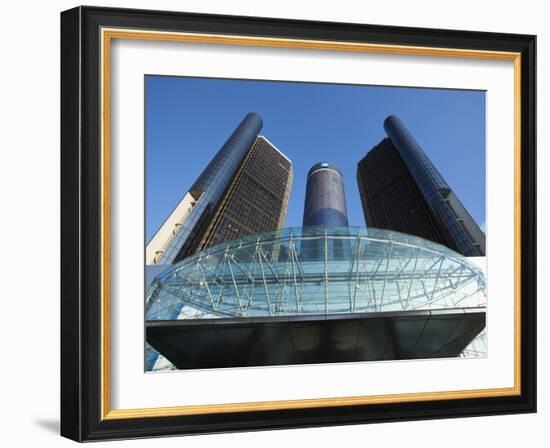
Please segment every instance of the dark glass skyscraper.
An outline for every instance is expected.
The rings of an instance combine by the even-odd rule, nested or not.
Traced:
[[[343,176],[340,170],[334,165],[325,162],[314,165],[310,170],[307,179],[306,194],[303,221],[303,226],[324,226],[347,227],[348,223],[347,212],[344,189]]]
[[[485,235],[427,156],[398,117],[390,115],[384,122],[384,128],[388,136],[372,149],[358,164],[357,179],[367,226],[393,230],[419,236],[445,245],[466,256],[476,256],[485,255]]]
[[[258,114],[252,112],[247,114],[197,179],[190,190],[192,194],[196,195],[205,194],[214,201],[220,198],[244,157],[256,139],[263,125],[263,121]]]
[[[210,223],[215,209],[243,160],[256,139],[263,125],[261,117],[255,113],[248,113],[227,140],[194,183],[188,192],[147,245],[146,263],[151,264],[167,264],[174,263],[193,253],[196,249],[206,229]]]
[[[341,234],[345,238],[347,231],[348,223],[343,177],[342,173],[338,167],[330,163],[322,162],[314,165],[309,171],[307,179],[303,221],[306,233],[314,239],[310,241],[306,240],[301,243],[301,259],[306,260],[316,260],[325,255],[329,260],[344,259],[349,256],[350,242],[334,239],[329,241],[316,239],[316,235],[328,232]]]
[[[292,180],[292,162],[263,136],[258,136],[238,170],[217,209],[211,223],[198,248],[200,250],[231,240],[253,234],[274,231],[284,227]]]

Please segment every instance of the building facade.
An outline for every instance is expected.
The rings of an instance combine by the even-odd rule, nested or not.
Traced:
[[[230,240],[243,237],[251,234],[267,232],[283,228],[285,222],[292,181],[292,162],[263,136],[258,136],[252,146],[238,170],[222,199],[209,226],[199,244],[198,250],[202,250],[208,247]]]
[[[309,234],[317,233],[320,237],[327,232],[338,233],[345,237],[347,232],[348,222],[343,175],[338,167],[330,163],[323,162],[315,164],[310,170],[307,177],[306,192],[303,220],[303,228],[310,228]],[[350,256],[350,244],[347,240],[313,238],[302,241],[300,255],[303,260],[311,260],[319,258],[324,253],[331,260],[343,260]],[[326,243],[327,247],[322,246]]]
[[[175,263],[194,253],[211,221],[215,210],[250,149],[254,143],[263,125],[261,117],[255,113],[248,113],[216,154],[157,232],[146,245],[146,264],[170,264]]]
[[[307,179],[305,203],[304,207],[303,226],[323,226],[348,227],[347,209],[345,197],[343,176],[339,168],[332,164],[323,162],[314,165],[309,171]]]
[[[357,180],[367,226],[398,231],[404,233],[418,236],[444,245],[466,256],[485,256],[485,235],[428,157],[398,117],[390,115],[384,122],[384,128],[388,137],[384,139],[370,151],[359,161],[357,171]]]

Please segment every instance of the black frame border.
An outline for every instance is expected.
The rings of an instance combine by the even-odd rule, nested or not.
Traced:
[[[291,428],[536,412],[536,89],[536,36],[526,35],[294,20],[96,7],[78,7],[61,13],[61,436],[80,441]],[[101,420],[101,335],[100,173],[101,27],[240,35],[281,38],[322,40],[513,52],[521,54],[521,395],[496,397],[281,410],[226,413],[183,416]]]

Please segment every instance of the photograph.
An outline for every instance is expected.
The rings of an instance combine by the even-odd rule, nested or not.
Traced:
[[[354,362],[394,362],[434,358],[480,358],[488,356],[486,256],[486,91],[481,90],[174,76],[146,74],[144,82],[145,178],[144,278],[145,372],[181,370]]]
[[[517,27],[500,16],[491,26],[457,27],[454,18],[472,19],[470,7],[437,16],[422,26],[407,9],[391,6],[391,15],[379,20],[367,10],[334,7],[340,16],[316,16],[310,7],[288,17],[231,7],[212,14],[199,11],[148,10],[79,5],[60,14],[60,136],[61,165],[60,212],[60,336],[60,434],[78,442],[218,433],[341,426],[347,437],[352,425],[370,424],[368,440],[387,441],[387,428],[373,438],[379,423],[407,424],[429,419],[407,440],[425,440],[426,424],[435,441],[447,440],[456,417],[484,417],[479,440],[490,446],[502,426],[499,415],[537,412],[537,253],[537,88],[537,28]],[[28,184],[33,198],[20,204],[49,207],[49,200],[37,200],[36,182]],[[45,164],[24,164],[43,173]],[[494,432],[485,427],[494,418]]]

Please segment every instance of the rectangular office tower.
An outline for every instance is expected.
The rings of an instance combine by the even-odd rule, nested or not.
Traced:
[[[263,136],[258,136],[237,172],[226,192],[217,209],[210,225],[198,247],[199,250],[230,240],[257,233],[269,232],[283,228],[285,222],[292,181],[292,162]]]
[[[384,139],[371,150],[358,163],[357,178],[365,219],[367,227],[387,229],[418,236],[444,245],[466,256],[485,256],[485,235],[443,178],[431,161],[397,116],[389,116],[384,122],[384,128],[388,137]]]

